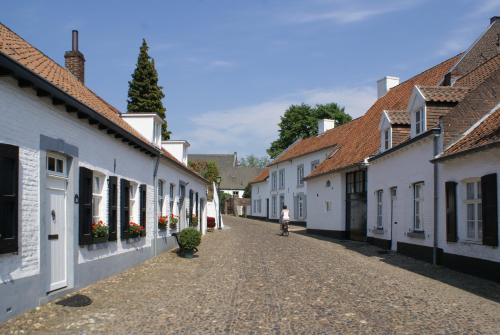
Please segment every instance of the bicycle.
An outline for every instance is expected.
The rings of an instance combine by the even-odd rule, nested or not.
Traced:
[[[281,235],[284,236],[289,236],[289,232],[288,221],[284,221],[283,223],[282,221],[281,227],[281,231],[282,231]]]

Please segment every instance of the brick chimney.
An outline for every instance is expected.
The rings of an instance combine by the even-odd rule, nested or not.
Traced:
[[[64,56],[65,58],[65,67],[80,81],[84,84],[84,64],[85,60],[84,56],[78,49],[78,31],[73,29],[72,34],[72,51],[66,51]]]

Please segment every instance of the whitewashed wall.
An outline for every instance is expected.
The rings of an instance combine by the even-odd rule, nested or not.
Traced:
[[[251,208],[252,208],[251,215],[253,216],[267,218],[266,199],[269,199],[269,179],[262,182],[251,184],[251,199],[252,203]],[[261,203],[260,212],[254,208],[255,201],[259,201],[259,199]]]
[[[279,197],[282,193],[285,197],[285,205],[287,205],[290,212],[290,217],[293,221],[295,217],[294,196],[300,193],[307,195],[307,183],[305,180],[303,186],[297,186],[297,168],[300,164],[304,164],[304,178],[311,173],[311,163],[316,160],[323,162],[331,151],[331,148],[319,151],[276,164],[270,167],[269,180],[270,218],[276,219],[279,217],[280,209],[277,210],[277,216],[273,217],[272,214],[272,195],[276,195],[277,199],[277,207],[279,207]],[[279,170],[285,168],[285,189],[279,189]],[[271,190],[272,174],[276,170],[278,189],[275,191]],[[310,201],[306,200],[306,208],[308,207],[307,203]],[[310,214],[307,211],[306,216]]]
[[[397,198],[394,208],[394,220],[399,223],[393,226],[393,238],[406,243],[429,246],[433,246],[433,165],[430,161],[433,157],[433,144],[432,135],[415,143],[383,157],[370,163],[367,178],[368,182],[367,191],[367,236],[390,240],[390,187],[397,186]],[[413,183],[424,181],[423,226],[425,234],[425,239],[414,238],[407,235],[413,228]],[[383,220],[384,234],[374,234],[373,231],[376,226],[377,213],[376,190],[383,190]]]
[[[345,231],[345,174],[341,173],[334,173],[307,180],[307,196],[309,201],[307,203],[307,228],[311,229],[341,231]],[[326,202],[330,202],[331,208],[327,212]],[[330,181],[330,186],[327,188],[327,181]]]
[[[500,248],[497,247],[485,246],[480,243],[468,242],[466,238],[465,207],[463,202],[465,198],[464,179],[473,178],[479,178],[484,175],[493,173],[497,173],[497,194],[500,194],[500,148],[493,148],[487,151],[475,153],[445,161],[439,164],[439,228],[438,232],[439,242],[439,246],[444,252],[448,253],[500,262]],[[445,181],[453,181],[457,182],[457,216],[458,242],[450,243],[446,241],[446,212]],[[500,217],[500,195],[498,198],[499,219]]]

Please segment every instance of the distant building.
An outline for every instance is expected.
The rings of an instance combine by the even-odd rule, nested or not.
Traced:
[[[212,161],[216,163],[221,179],[221,186],[220,184],[221,191],[227,194],[241,198],[247,185],[264,170],[262,168],[241,166],[238,165],[237,154],[236,152],[233,154],[191,154],[187,157],[189,161],[203,161],[207,162]]]

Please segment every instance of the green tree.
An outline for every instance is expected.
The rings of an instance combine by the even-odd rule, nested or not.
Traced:
[[[272,142],[270,148],[266,151],[273,160],[287,148],[299,139],[318,135],[317,121],[321,119],[332,119],[336,120],[336,125],[340,125],[353,120],[349,114],[345,113],[344,108],[335,103],[319,104],[313,107],[303,103],[300,105],[292,105],[286,110],[279,123],[279,135],[278,139]]]
[[[241,165],[239,166],[254,167],[263,168],[269,164],[270,162],[269,158],[265,156],[263,157],[258,157],[252,154],[242,158],[239,163]]]
[[[197,172],[211,183],[216,181],[216,177],[220,174],[219,173],[216,163],[213,161],[189,161],[188,163],[189,167],[196,171]]]
[[[165,116],[166,109],[163,105],[162,100],[165,96],[162,90],[162,87],[158,85],[158,74],[155,67],[155,62],[148,54],[148,46],[145,39],[143,39],[135,69],[132,75],[132,79],[129,83],[127,106],[128,113],[155,113],[161,117],[166,122],[162,124],[162,139],[165,140],[169,139],[171,133],[168,131]]]
[[[245,187],[244,191],[243,196],[243,198],[251,198],[251,184],[249,184]]]

